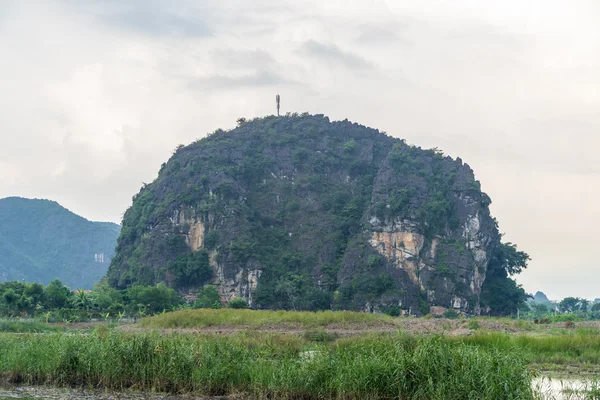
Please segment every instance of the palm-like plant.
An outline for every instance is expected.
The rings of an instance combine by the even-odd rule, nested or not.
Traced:
[[[76,295],[73,300],[73,305],[78,308],[85,310],[90,310],[92,307],[92,303],[91,301],[85,292],[84,289],[78,289],[76,293]]]

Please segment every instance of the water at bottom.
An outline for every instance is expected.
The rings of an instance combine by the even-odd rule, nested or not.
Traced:
[[[0,387],[0,400],[122,400],[191,400],[195,399],[208,400],[228,400],[230,397],[206,397],[182,396],[148,393],[122,392],[106,392],[71,389],[61,389],[42,387]],[[583,400],[600,399],[600,385],[598,380],[593,378],[552,377],[543,376],[534,379],[532,383],[534,389],[538,396],[538,400]],[[235,400],[241,400],[237,396]]]
[[[600,399],[600,385],[597,377],[576,378],[572,377],[546,376],[541,376],[533,380],[532,384],[534,389],[539,396],[539,399],[548,400],[585,400]]]
[[[4,387],[0,386],[0,400],[97,400],[194,400],[228,400],[228,397],[210,397],[180,396],[149,393],[119,392],[109,392],[93,391],[73,389],[61,389],[42,387]]]

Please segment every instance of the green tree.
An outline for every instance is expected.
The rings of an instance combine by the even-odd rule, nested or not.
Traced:
[[[5,291],[2,295],[2,299],[5,304],[6,304],[7,308],[12,309],[16,307],[16,304],[19,298],[18,294],[13,290],[15,289],[10,288]]]
[[[497,247],[488,265],[488,269],[486,278],[482,287],[481,300],[481,306],[488,314],[496,316],[516,314],[518,310],[522,309],[524,305],[529,297],[521,286],[509,277],[519,273],[526,268],[530,257],[524,252],[517,250],[517,246],[511,243],[506,243]]]
[[[213,270],[209,263],[208,253],[204,250],[200,250],[198,251],[178,256],[175,261],[171,264],[170,268],[171,272],[175,275],[177,287],[188,287],[199,286],[210,280],[213,274]]]
[[[533,312],[536,317],[540,317],[546,314],[549,310],[547,305],[542,303],[533,303],[531,307],[532,312]]]
[[[197,309],[200,308],[212,308],[219,307],[221,304],[220,300],[220,296],[217,290],[214,286],[207,286],[201,291],[200,291],[196,300],[193,307]]]
[[[575,297],[567,297],[560,301],[558,307],[561,312],[573,313],[581,310],[581,305],[582,299]]]
[[[59,279],[52,280],[45,288],[44,293],[47,301],[46,304],[47,309],[55,309],[67,307],[69,303],[69,300],[72,294],[68,287],[66,287]]]
[[[75,294],[76,295],[72,297],[72,303],[75,308],[78,308],[86,311],[91,309],[92,307],[92,303],[90,299],[84,289],[78,289]]]
[[[44,294],[44,285],[37,283],[28,283],[24,291],[24,295],[30,298],[34,306],[37,306],[45,301]]]
[[[509,243],[501,244],[495,257],[497,258],[509,276],[512,276],[520,273],[527,267],[528,263],[531,259],[527,253],[518,250],[515,244],[508,242]]]
[[[145,310],[149,313],[157,313],[164,310],[168,311],[172,310],[184,302],[182,298],[178,296],[174,290],[168,287],[164,283],[160,283],[155,286],[134,286],[128,290],[128,295],[133,306],[140,310]]]
[[[524,305],[529,297],[522,287],[512,279],[504,277],[500,279],[492,278],[483,287],[481,296],[482,302],[482,306],[489,309],[489,314],[494,316],[515,315],[522,305]]]
[[[104,279],[95,285],[93,290],[88,296],[95,307],[100,310],[118,313],[120,310],[122,312],[124,300],[123,292],[110,287],[106,279]]]

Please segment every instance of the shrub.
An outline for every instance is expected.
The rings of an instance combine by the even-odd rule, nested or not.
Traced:
[[[214,230],[212,230],[207,233],[204,239],[204,246],[207,250],[211,250],[215,248],[218,243],[219,239],[219,235],[218,231]]]
[[[583,320],[582,318],[574,314],[568,313],[566,314],[561,314],[553,316],[550,320],[554,323],[557,322],[578,322]]]
[[[339,336],[339,334],[327,332],[322,328],[318,329],[308,330],[303,333],[303,338],[309,341],[322,343],[326,343],[335,341]]]
[[[214,305],[220,305],[220,296],[217,290],[214,286],[207,286],[201,291],[200,291],[196,300],[194,303],[193,308],[199,309],[200,308],[218,308]]]
[[[443,314],[445,318],[452,319],[457,319],[460,315],[458,312],[452,309],[448,309]]]
[[[356,145],[355,141],[354,140],[350,140],[344,144],[344,152],[346,153],[350,153],[355,149]]]
[[[474,330],[478,330],[480,327],[480,322],[475,319],[470,319],[468,323],[468,329]]]
[[[248,304],[246,300],[242,299],[243,298],[236,297],[231,300],[227,305],[228,308],[237,309],[244,309],[248,308]]]
[[[400,316],[401,312],[401,310],[399,306],[389,306],[382,309],[383,313],[393,317],[397,317]]]

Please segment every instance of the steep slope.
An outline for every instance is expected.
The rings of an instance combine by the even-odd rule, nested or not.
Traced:
[[[47,283],[56,277],[72,288],[90,288],[105,275],[114,251],[120,228],[117,224],[91,222],[72,213],[55,202],[47,200],[35,200],[13,197],[0,200],[0,281],[22,280]]]
[[[251,121],[240,120],[237,128],[230,131],[219,131],[186,147],[180,146],[152,183],[142,188],[125,214],[116,254],[107,275],[113,287],[123,288],[136,283],[148,284],[163,281],[182,291],[193,293],[207,283],[217,284],[224,302],[239,295],[258,308],[312,309],[337,308],[397,311],[419,314],[427,313],[431,305],[479,313],[480,295],[490,259],[501,241],[496,224],[488,209],[490,198],[482,192],[469,166],[435,151],[410,146],[379,131],[346,121],[332,123],[325,116],[304,114],[285,117],[268,117]]]

